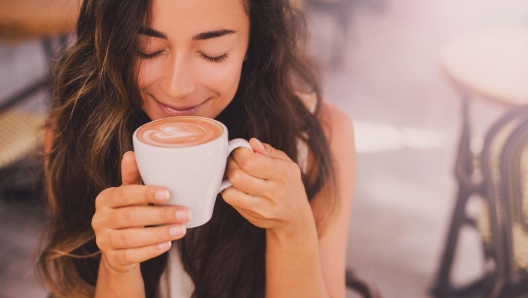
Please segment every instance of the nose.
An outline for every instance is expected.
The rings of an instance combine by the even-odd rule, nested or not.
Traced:
[[[193,79],[192,73],[188,64],[183,57],[179,57],[172,63],[168,65],[169,68],[164,79],[163,88],[170,97],[175,100],[182,98],[191,93],[195,91],[195,83]]]

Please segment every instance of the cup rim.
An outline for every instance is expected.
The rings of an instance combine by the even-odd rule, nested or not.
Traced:
[[[153,120],[146,123],[140,126],[134,131],[133,135],[133,139],[134,143],[140,144],[142,146],[146,146],[151,148],[155,148],[159,150],[190,150],[201,147],[206,146],[215,142],[222,139],[224,135],[228,136],[228,131],[225,125],[219,121],[212,118],[205,117],[201,116],[175,116],[169,117]],[[223,129],[222,134],[218,137],[208,142],[203,143],[196,145],[181,147],[164,147],[148,144],[144,142],[140,141],[137,135],[140,129],[145,126],[154,122],[165,120],[172,118],[197,118],[202,119],[207,121],[211,121],[221,125],[222,129]]]

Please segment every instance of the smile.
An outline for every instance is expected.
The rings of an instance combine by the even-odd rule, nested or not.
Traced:
[[[171,107],[167,106],[156,100],[156,101],[167,116],[171,117],[178,116],[182,116],[191,115],[194,113],[210,99],[207,99],[207,100],[200,104],[195,106],[179,107]]]

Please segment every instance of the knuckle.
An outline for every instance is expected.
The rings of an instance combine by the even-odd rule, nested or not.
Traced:
[[[295,175],[296,176],[301,176],[301,171],[299,165],[293,162],[291,162],[289,167],[291,172],[291,174]]]
[[[148,259],[152,258],[160,254],[160,253],[157,248],[157,245],[152,245],[145,247],[144,250],[146,254]]]
[[[271,199],[277,197],[277,188],[273,187],[267,187],[262,190],[262,195],[260,196],[264,198]]]
[[[92,218],[91,225],[93,230],[96,235],[104,232],[105,228],[107,228],[107,223],[106,219],[110,217],[105,214],[109,213],[107,212],[97,211]]]
[[[134,238],[135,238],[132,233],[130,233],[123,231],[123,232],[118,234],[116,241],[118,243],[114,243],[117,244],[115,245],[121,248],[126,247],[132,247],[134,242]]]
[[[96,198],[95,201],[95,205],[96,209],[101,207],[104,203],[105,199],[109,194],[112,191],[113,187],[112,187],[110,188],[109,188],[102,190]]]
[[[241,156],[241,152],[242,154],[243,150],[240,150],[243,148],[239,148],[235,149],[232,153],[233,158],[236,160],[238,160]]]
[[[259,213],[263,218],[268,219],[272,218],[272,213],[270,209],[271,208],[261,208],[259,211]]]
[[[282,178],[285,180],[290,180],[287,178],[301,176],[301,172],[300,168],[297,164],[293,162],[288,162],[284,167],[284,174],[286,175],[282,175]]]
[[[232,169],[228,174],[229,181],[234,185],[238,185],[241,182],[242,176],[241,170],[237,169]]]
[[[125,249],[126,250],[122,250],[119,254],[118,260],[121,265],[130,265],[134,263],[133,253],[131,250]]]
[[[167,236],[170,235],[167,228],[158,228],[156,232],[157,242],[162,242],[171,238]]]
[[[278,157],[283,155],[283,152],[275,148],[271,147],[270,147],[268,151],[270,156]]]
[[[98,230],[101,224],[101,220],[99,214],[97,213],[96,212],[92,218],[91,225],[93,230],[96,231]]]
[[[228,187],[230,188],[227,188],[221,193],[222,197],[227,203],[231,203],[232,195],[232,187]]]
[[[125,225],[130,226],[134,224],[136,222],[137,218],[137,212],[135,208],[129,208],[129,210],[124,211],[123,217],[124,223]]]
[[[165,208],[161,207],[159,213],[160,211],[160,218],[163,218],[165,222],[171,222],[175,220],[175,216],[177,209],[178,208],[171,207],[167,207]]]
[[[250,172],[252,171],[254,167],[254,163],[255,163],[253,159],[251,158],[247,158],[243,159],[240,166],[242,166],[240,167],[246,171]]]
[[[120,240],[119,241],[120,236],[119,234],[114,232],[110,234],[109,241],[110,246],[115,249],[115,248],[119,248]]]
[[[231,193],[231,188],[233,187],[229,187],[227,188],[221,193],[223,198],[225,198],[229,197]]]
[[[99,248],[102,252],[105,247],[104,242],[102,237],[98,237],[96,234],[96,244],[98,248]]]

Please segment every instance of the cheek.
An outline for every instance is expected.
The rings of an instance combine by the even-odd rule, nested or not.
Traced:
[[[222,65],[224,63],[218,63],[218,65],[210,65],[207,67],[200,67],[198,77],[200,78],[201,84],[212,91],[217,94],[219,98],[231,100],[237,90],[239,84],[241,72],[241,62],[236,62],[226,63]],[[208,62],[206,63],[213,64]]]
[[[150,63],[147,61],[145,62],[139,62],[138,65],[138,86],[140,90],[144,89],[145,87],[149,85],[156,80],[156,74],[160,73],[158,68],[160,68],[154,63]]]
[[[159,118],[159,117],[155,115],[156,107],[153,106],[153,101],[148,99],[145,90],[147,90],[149,85],[156,81],[156,75],[155,77],[156,72],[153,68],[151,63],[144,63],[138,62],[137,73],[137,79],[138,87],[141,97],[143,104],[141,108],[152,120]]]

